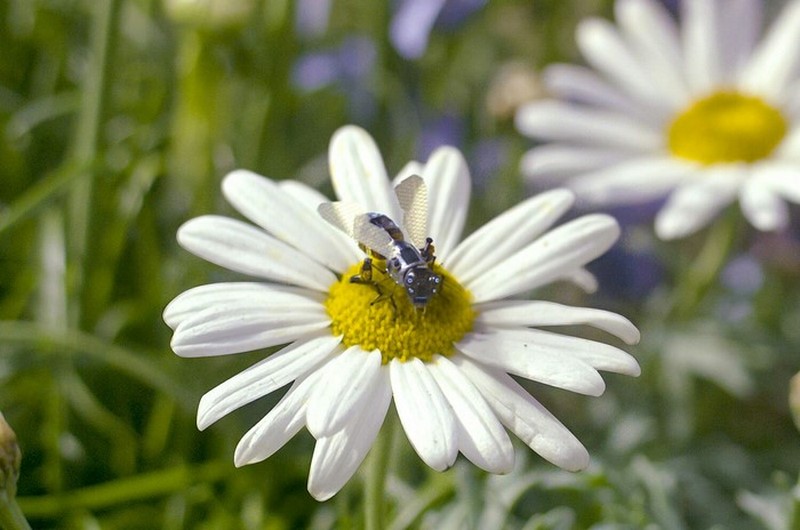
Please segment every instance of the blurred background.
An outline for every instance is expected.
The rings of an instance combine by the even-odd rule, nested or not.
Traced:
[[[235,469],[232,451],[241,436],[280,396],[265,397],[198,433],[193,416],[202,393],[264,356],[264,351],[216,359],[179,359],[169,349],[170,332],[159,316],[167,302],[188,287],[236,277],[181,250],[174,241],[177,226],[194,216],[213,212],[236,216],[218,192],[221,178],[233,168],[247,168],[275,179],[295,178],[330,194],[326,150],[332,133],[347,122],[361,125],[377,139],[391,175],[411,159],[424,160],[435,147],[448,144],[463,150],[471,169],[474,189],[468,232],[537,190],[522,182],[518,160],[532,144],[513,129],[513,113],[521,103],[545,96],[537,78],[540,68],[555,61],[581,62],[572,39],[577,20],[592,15],[611,17],[612,0],[98,0],[0,0],[0,409],[16,432],[23,456],[17,499],[34,528],[290,529],[361,528],[362,491],[357,477],[329,503],[314,502],[305,487],[313,440],[304,431],[267,462]],[[625,227],[622,241],[592,266],[602,287],[590,296],[562,283],[536,294],[546,299],[615,310],[642,329],[643,343],[630,349],[644,369],[638,380],[608,374],[606,395],[591,399],[529,383],[528,388],[585,443],[594,460],[589,470],[576,474],[560,471],[519,443],[517,471],[506,477],[490,477],[461,461],[446,473],[434,473],[418,460],[403,436],[396,436],[388,488],[393,528],[680,528],[800,528],[797,482],[800,453],[790,403],[790,380],[800,367],[800,210],[793,206],[794,228],[784,234],[757,234],[742,221],[712,227],[681,242],[659,243],[651,231],[653,205],[611,211]],[[676,296],[692,311],[673,314]],[[783,2],[767,2],[773,14]]]

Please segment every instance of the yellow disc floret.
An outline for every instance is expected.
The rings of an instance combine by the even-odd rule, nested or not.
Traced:
[[[380,272],[383,262],[373,262],[375,284],[352,283],[349,278],[360,272],[360,264],[356,264],[347,271],[340,280],[331,286],[325,307],[332,321],[332,334],[343,336],[343,344],[349,347],[357,345],[366,351],[380,349],[384,365],[392,359],[405,361],[415,357],[429,362],[435,354],[450,355],[453,350],[453,343],[459,341],[472,327],[475,315],[468,292],[442,266],[434,265],[434,271],[442,276],[442,285],[423,309],[416,309],[403,288],[397,285],[391,278]]]
[[[693,103],[673,120],[667,131],[669,149],[675,156],[695,161],[705,165],[736,162],[752,162],[768,157],[783,139],[787,131],[787,122],[779,111],[759,98],[733,91],[719,91]]]

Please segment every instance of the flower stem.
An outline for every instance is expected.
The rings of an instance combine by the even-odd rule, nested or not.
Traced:
[[[385,489],[388,464],[391,453],[392,440],[394,429],[393,416],[390,412],[387,416],[386,420],[369,454],[366,479],[364,485],[365,526],[365,530],[382,530],[385,526],[386,505],[385,498]]]
[[[95,161],[100,141],[100,135],[110,82],[110,66],[113,47],[117,34],[117,18],[122,0],[102,0],[92,4],[94,8],[91,42],[91,61],[82,88],[83,98],[78,116],[73,149],[73,160],[79,166],[90,164]],[[77,324],[80,320],[81,296],[83,288],[83,270],[81,262],[86,254],[89,232],[94,171],[88,171],[73,184],[69,204],[69,212],[71,228],[70,239],[72,283],[69,290],[74,295],[72,321]]]
[[[7,530],[31,530],[30,526],[18,505],[15,498],[9,495],[7,491],[4,490],[0,492],[0,528]]]
[[[673,299],[668,312],[669,320],[676,321],[687,320],[693,315],[707,293],[711,288],[725,264],[734,246],[738,225],[736,216],[729,213],[714,224],[709,230],[703,245],[694,261],[680,273],[679,282],[676,286]]]

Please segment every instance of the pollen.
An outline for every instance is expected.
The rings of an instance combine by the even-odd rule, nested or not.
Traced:
[[[786,120],[778,110],[757,97],[733,91],[719,91],[693,103],[673,120],[667,131],[669,148],[673,155],[706,165],[737,162],[754,162],[768,157],[783,139],[788,129]]]
[[[453,344],[471,330],[476,313],[472,307],[470,293],[459,284],[455,278],[439,265],[434,265],[434,271],[442,276],[443,282],[440,288],[423,309],[416,309],[403,289],[388,276],[380,272],[382,262],[373,262],[375,284],[352,283],[349,278],[359,273],[361,264],[356,264],[345,273],[340,280],[331,286],[325,307],[332,321],[332,334],[343,336],[343,344],[349,347],[357,345],[366,351],[380,350],[384,365],[394,358],[403,361],[418,358],[426,362],[431,360],[435,354],[450,356],[453,352]]]

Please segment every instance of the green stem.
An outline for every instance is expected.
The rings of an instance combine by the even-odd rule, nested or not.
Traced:
[[[117,19],[121,0],[99,0],[91,4],[95,10],[91,38],[91,60],[82,89],[83,97],[77,123],[75,141],[73,152],[74,161],[79,165],[90,164],[96,159],[100,134],[110,79],[109,73],[112,48],[116,38]],[[93,172],[89,171],[74,185],[69,204],[71,230],[70,234],[71,266],[72,282],[69,290],[74,297],[72,319],[74,323],[80,322],[80,296],[83,284],[83,275],[81,264],[85,257],[89,235],[93,180]]]
[[[31,530],[30,526],[22,512],[14,497],[10,496],[6,490],[0,491],[0,528],[7,530]]]
[[[214,461],[193,467],[182,466],[134,476],[59,494],[36,497],[20,497],[20,502],[29,516],[47,518],[55,517],[77,509],[90,510],[100,510],[121,505],[128,505],[139,501],[156,497],[162,497],[185,491],[195,485],[215,482],[230,474],[231,465],[226,461]]]
[[[385,489],[388,464],[391,453],[394,418],[390,411],[370,452],[367,467],[367,474],[364,486],[365,530],[383,530],[386,512]]]
[[[727,215],[720,219],[709,229],[702,247],[696,258],[687,268],[680,271],[673,299],[668,312],[668,319],[675,321],[687,320],[693,315],[700,304],[717,279],[721,270],[725,265],[732,250],[738,230],[737,216],[729,211]]]

